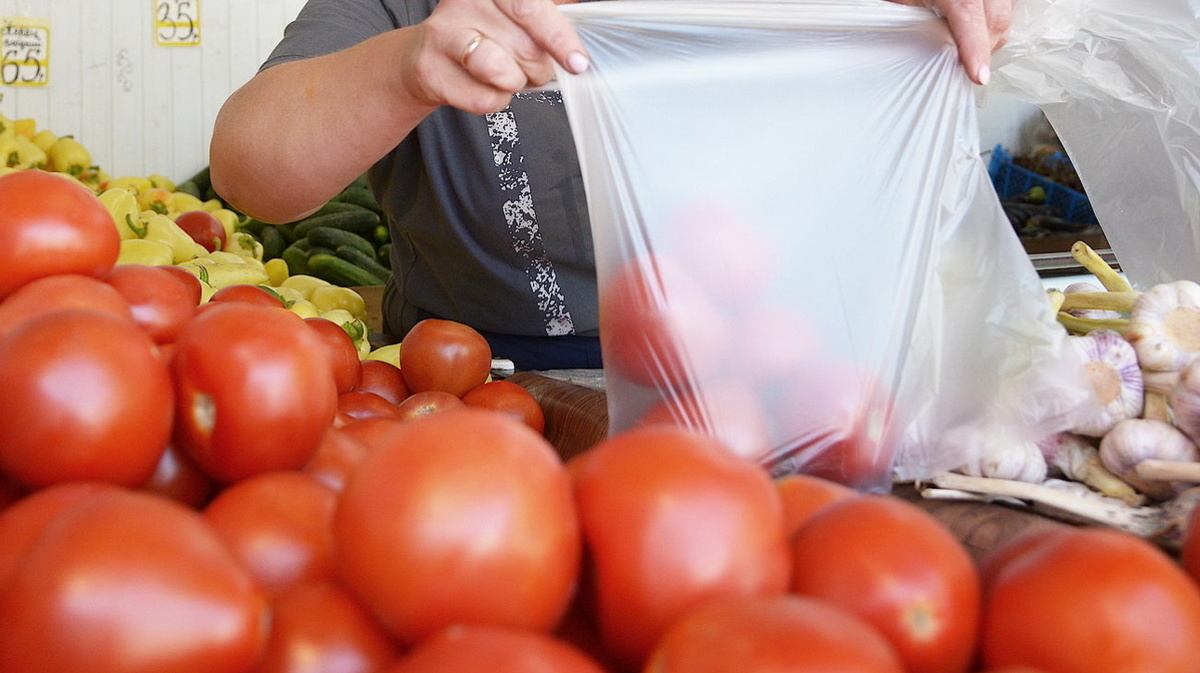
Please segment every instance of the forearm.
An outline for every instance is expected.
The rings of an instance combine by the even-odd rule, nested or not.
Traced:
[[[284,64],[262,71],[229,98],[216,118],[209,161],[214,189],[239,210],[265,221],[280,222],[295,220],[322,205],[393,148],[434,108],[433,104],[413,98],[406,89],[402,72],[414,35],[409,28],[386,33],[339,53]],[[395,64],[390,71],[379,64]]]

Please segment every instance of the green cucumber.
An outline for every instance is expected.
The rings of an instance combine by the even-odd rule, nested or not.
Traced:
[[[307,217],[312,217],[339,212],[350,212],[368,210],[356,204],[334,200],[330,200],[320,208]]]
[[[372,191],[368,188],[351,186],[342,191],[337,198],[342,202],[355,204],[378,214],[382,215],[382,210]]]
[[[352,263],[365,270],[371,274],[380,278],[385,279],[390,275],[390,270],[379,263],[376,259],[374,253],[368,254],[357,248],[343,244],[335,249],[335,254],[342,259]]]
[[[260,231],[257,236],[263,247],[263,259],[264,261],[280,257],[288,244],[277,226],[273,225],[266,225]]]
[[[340,246],[347,245],[361,250],[364,254],[374,257],[375,253],[375,247],[371,242],[359,235],[349,231],[332,227],[318,226],[307,230],[306,239],[313,247],[324,247],[336,250]]]
[[[316,227],[323,226],[346,230],[362,236],[372,235],[376,226],[381,222],[378,214],[364,209],[359,209],[355,211],[338,212],[319,215],[313,215],[297,223],[294,228],[294,235],[297,239],[305,237],[308,231]]]
[[[308,274],[307,251],[294,244],[282,250],[281,257],[287,264],[289,275],[293,275]]]
[[[336,285],[349,287],[358,286],[380,285],[384,283],[385,279],[377,276],[365,269],[335,255],[321,254],[314,254],[307,259],[308,273]]]
[[[391,259],[390,254],[392,245],[390,242],[382,245],[376,250],[376,257],[381,264],[391,270]]]

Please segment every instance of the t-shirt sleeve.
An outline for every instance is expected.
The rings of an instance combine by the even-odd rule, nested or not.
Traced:
[[[284,36],[261,66],[260,71],[285,62],[318,56],[342,50],[389,30],[410,24],[408,13],[401,3],[390,3],[383,0],[308,0],[295,19],[285,27]]]

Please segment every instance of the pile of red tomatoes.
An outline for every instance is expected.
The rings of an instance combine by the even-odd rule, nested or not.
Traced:
[[[781,671],[804,673],[1191,673],[1200,670],[1200,546],[1185,549],[1182,564],[1145,540],[1114,530],[1061,526],[1013,539],[976,558],[928,511],[894,496],[865,494],[814,476],[775,478],[715,440],[669,425],[649,425],[620,433],[565,461],[541,432],[543,420],[508,387],[477,394],[488,377],[490,355],[467,327],[432,322],[402,344],[399,374],[338,355],[335,335],[265,301],[199,301],[193,287],[166,267],[114,267],[116,240],[108,215],[89,192],[60,177],[0,178],[0,472],[6,483],[0,518],[0,673],[409,673],[426,672],[683,673]],[[460,404],[427,402],[420,413],[373,412],[375,402],[344,403],[346,393],[366,390],[397,403],[423,392],[445,393]]]

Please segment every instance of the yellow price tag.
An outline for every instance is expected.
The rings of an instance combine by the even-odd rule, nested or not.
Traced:
[[[0,18],[0,83],[15,86],[46,86],[49,81],[49,52],[50,30],[48,19],[22,18]]]
[[[201,0],[152,0],[155,17],[155,44],[162,46],[198,46],[201,40],[199,4]]]

